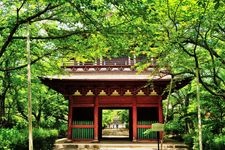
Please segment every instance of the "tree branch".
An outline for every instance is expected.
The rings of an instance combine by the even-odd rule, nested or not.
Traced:
[[[16,20],[17,24],[19,21],[19,13],[21,9],[24,5],[26,2],[26,0],[23,0],[23,1],[20,7],[18,8],[17,9],[17,22]]]
[[[40,16],[49,10],[53,9],[61,5],[57,5],[51,6],[51,3],[47,5],[46,8],[39,12],[31,16],[30,16],[23,20],[21,20],[15,23],[15,24],[12,28],[9,34],[0,50],[0,58],[6,50],[10,43],[13,39],[13,35],[15,34],[19,27],[21,25],[29,22],[33,19]]]
[[[225,99],[225,94],[219,94],[210,89],[209,87],[211,87],[211,85],[208,86],[202,79],[200,75],[199,81],[207,91],[213,95],[221,97]]]
[[[4,72],[9,71],[11,71],[21,69],[27,67],[27,64],[25,64],[12,68],[0,68],[0,71]],[[51,52],[44,54],[44,55],[37,58],[31,61],[31,65],[35,63],[44,57],[51,54],[53,52]]]
[[[217,24],[217,25],[222,32],[225,33],[225,28],[224,28],[219,24]]]
[[[62,39],[67,38],[71,36],[79,34],[90,33],[90,31],[86,30],[82,31],[80,30],[78,31],[74,31],[60,35],[48,36],[33,36],[32,38],[32,36],[29,38],[34,39],[44,40],[55,39]],[[14,36],[13,39],[26,39],[26,36]]]
[[[213,54],[211,55],[213,55],[217,58],[224,64],[225,64],[225,60],[223,60],[223,58],[214,50],[212,49],[214,48],[212,48],[207,45],[206,46],[204,41],[195,41],[191,39],[188,39],[183,41],[185,43],[189,43],[195,45],[197,45],[207,50],[211,53]]]
[[[194,54],[190,53],[187,49],[186,51],[185,47],[180,43],[177,44],[182,48],[183,51],[189,55],[189,56],[194,57]]]

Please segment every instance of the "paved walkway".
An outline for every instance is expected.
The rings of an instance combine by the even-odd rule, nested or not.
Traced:
[[[107,128],[102,130],[102,134],[103,138],[105,136],[117,136],[120,137],[118,136],[125,137],[129,137],[129,129],[123,128],[117,128],[119,129],[115,128]]]

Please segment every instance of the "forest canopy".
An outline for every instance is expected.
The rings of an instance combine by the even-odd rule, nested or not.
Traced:
[[[59,122],[65,125],[67,113],[67,101],[59,94],[49,89],[41,84],[38,78],[40,76],[58,74],[64,73],[61,67],[63,63],[71,59],[75,59],[82,62],[97,59],[103,57],[135,56],[144,55],[150,60],[153,57],[157,58],[157,67],[167,67],[173,77],[180,76],[190,76],[199,77],[202,109],[201,114],[206,116],[203,130],[205,138],[205,143],[215,141],[224,143],[225,92],[225,15],[225,4],[223,0],[144,0],[137,1],[133,0],[88,0],[84,1],[80,0],[43,0],[35,1],[1,0],[0,5],[0,106],[0,119],[1,127],[9,128],[14,127],[21,129],[27,126],[27,74],[26,32],[28,24],[30,31],[32,85],[33,113],[34,126],[46,128],[64,128],[59,126]],[[190,85],[179,91],[173,91],[171,98],[171,109],[168,110],[168,118],[171,124],[170,129],[173,131],[179,125],[183,126],[177,132],[184,135],[193,145],[197,146],[196,129],[197,129],[196,110],[197,105],[195,88],[196,84],[195,79]],[[216,137],[212,138],[215,133]]]

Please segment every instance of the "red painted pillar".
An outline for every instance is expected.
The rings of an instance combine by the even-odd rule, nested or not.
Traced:
[[[99,141],[98,134],[98,125],[99,115],[98,117],[99,112],[98,114],[99,108],[98,98],[96,95],[95,99],[94,112],[94,142],[98,142]]]
[[[133,126],[132,124],[133,132],[133,136],[132,141],[135,142],[137,141],[137,102],[136,98],[137,97],[133,98],[132,110]]]
[[[161,95],[158,99],[158,113],[159,119],[158,117],[159,123],[163,123],[164,122],[163,119],[163,115],[162,102],[162,98]],[[162,131],[161,133],[160,131],[160,139],[162,139],[163,135]]]
[[[68,139],[72,139],[72,121],[73,115],[72,117],[73,111],[72,113],[73,109],[72,104],[73,100],[73,96],[69,96],[69,105],[68,120],[68,136],[67,134]]]
[[[162,100],[161,96],[159,96],[158,101],[158,113],[159,119],[158,117],[159,123],[163,123],[163,113],[162,104]]]

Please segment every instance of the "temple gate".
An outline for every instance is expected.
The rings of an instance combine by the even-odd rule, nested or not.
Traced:
[[[151,124],[156,122],[163,123],[162,99],[165,98],[166,94],[165,90],[171,79],[171,77],[166,70],[162,70],[156,73],[155,72],[155,65],[156,67],[155,59],[152,59],[152,63],[143,72],[139,73],[135,70],[134,65],[138,62],[143,61],[140,59],[133,59],[127,58],[117,58],[105,60],[99,60],[93,63],[85,63],[73,62],[64,66],[69,75],[42,77],[41,79],[44,84],[64,95],[69,101],[68,124],[68,138],[77,141],[97,141],[102,140],[102,109],[106,108],[115,109],[129,109],[129,140],[134,141],[153,140],[157,139],[155,131],[147,136],[143,134],[146,130],[151,128]],[[180,88],[187,84],[190,80],[185,80],[178,82],[176,88]]]

